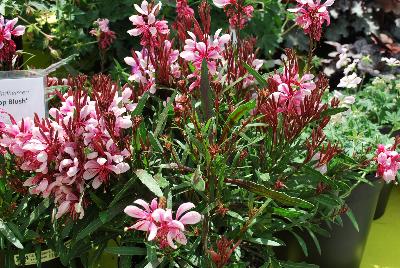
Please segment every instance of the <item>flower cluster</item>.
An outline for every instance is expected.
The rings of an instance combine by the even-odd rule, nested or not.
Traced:
[[[304,31],[311,39],[318,41],[320,40],[322,32],[322,26],[325,22],[328,26],[330,23],[330,18],[329,13],[327,7],[331,6],[334,2],[334,0],[328,0],[322,4],[320,0],[296,0],[298,4],[296,8],[288,9],[289,12],[292,12],[297,14],[296,22]]]
[[[60,108],[52,108],[49,112],[50,117],[46,119],[40,119],[36,116],[34,120],[26,118],[19,122],[11,118],[13,124],[6,124],[0,127],[0,147],[5,148],[16,157],[22,171],[32,172],[33,176],[24,182],[24,186],[30,187],[30,193],[40,195],[44,198],[54,197],[54,201],[58,208],[56,219],[68,212],[74,217],[82,218],[84,214],[83,208],[86,204],[84,196],[84,190],[88,185],[95,189],[108,182],[111,175],[124,173],[130,169],[127,160],[130,156],[130,149],[122,134],[124,130],[132,127],[131,117],[127,113],[135,108],[130,99],[133,92],[127,87],[122,91],[122,96],[118,95],[117,86],[111,83],[109,77],[103,76],[93,77],[92,84],[93,99],[86,95],[84,85],[86,81],[86,77],[79,77],[67,82],[71,89],[64,95],[58,94],[61,100]]]
[[[380,144],[379,146],[378,144],[378,148],[376,151],[376,156],[377,154],[376,161],[378,166],[376,174],[377,177],[380,177],[387,183],[394,181],[395,181],[397,173],[400,168],[400,156],[397,152],[392,149],[387,149],[384,145]]]
[[[256,83],[254,77],[249,74],[242,63],[246,63],[256,70],[260,69],[263,62],[255,57],[254,48],[255,40],[237,40],[238,43],[233,42],[230,34],[222,34],[220,29],[210,35],[210,8],[206,2],[202,2],[199,9],[200,22],[195,18],[193,9],[189,7],[187,1],[177,1],[177,8],[178,16],[172,27],[177,30],[178,42],[177,47],[184,50],[174,49],[174,42],[169,36],[170,31],[166,22],[155,18],[161,8],[161,3],[153,4],[143,1],[140,7],[136,4],[135,9],[140,14],[129,17],[136,27],[129,31],[130,35],[141,37],[142,50],[132,52],[132,56],[124,59],[131,68],[129,80],[138,85],[138,96],[147,91],[154,94],[158,86],[174,87],[185,80],[189,83],[187,87],[189,92],[199,88],[202,62],[206,61],[211,81],[217,78],[226,77],[225,82],[230,83],[236,81],[242,77],[246,77],[235,87],[240,90],[248,88]],[[187,89],[183,87],[181,92],[185,93]],[[231,68],[223,68],[227,64]]]
[[[18,19],[16,18],[9,20],[5,20],[1,14],[0,16],[0,63],[4,62],[8,64],[12,61],[16,51],[16,45],[12,38],[12,37],[21,36],[25,33],[25,26],[16,26]]]
[[[214,35],[213,38],[205,36],[200,36],[200,40],[204,40],[199,42],[198,42],[195,34],[189,31],[187,32],[192,39],[186,39],[184,49],[180,54],[181,57],[187,61],[191,62],[196,69],[195,73],[189,76],[189,78],[196,77],[196,81],[192,83],[189,89],[192,90],[197,86],[200,81],[200,73],[201,67],[203,60],[205,60],[209,71],[212,75],[216,74],[217,68],[217,61],[222,59],[222,53],[225,47],[224,46],[229,42],[230,38],[230,34],[224,34],[220,37],[221,29],[218,29]]]
[[[192,203],[184,203],[180,205],[176,213],[175,220],[171,209],[165,209],[157,202],[157,198],[152,200],[151,204],[149,204],[143,200],[139,199],[134,202],[134,205],[127,206],[124,210],[125,213],[131,217],[139,219],[135,224],[130,227],[126,228],[126,230],[134,229],[136,230],[148,232],[148,241],[156,240],[160,248],[170,247],[176,249],[177,247],[174,242],[175,241],[182,245],[186,245],[187,241],[185,234],[185,225],[197,224],[201,220],[201,216],[197,211],[188,211],[196,206]]]
[[[135,28],[127,31],[132,36],[141,36],[141,45],[144,46],[151,45],[155,43],[158,35],[165,35],[169,33],[168,22],[165,20],[157,20],[156,17],[159,12],[161,8],[161,2],[153,6],[144,0],[140,7],[136,4],[134,6],[139,15],[132,15],[129,19],[132,23]]]
[[[234,29],[243,29],[249,20],[253,17],[254,7],[250,5],[245,5],[244,1],[240,0],[213,0],[214,5],[218,7],[219,8],[224,8],[225,11],[228,18],[229,18],[229,22],[230,26]]]
[[[277,90],[271,94],[274,99],[279,105],[279,112],[286,112],[290,113],[295,112],[299,114],[301,113],[301,105],[303,102],[305,97],[310,95],[312,91],[316,88],[316,86],[313,80],[315,75],[309,74],[303,74],[301,77],[299,74],[299,68],[296,56],[289,50],[287,50],[287,60],[285,63],[282,73],[275,73],[272,77],[271,82],[276,85]]]
[[[98,41],[98,45],[101,50],[105,50],[109,48],[114,41],[116,37],[115,32],[110,30],[109,27],[109,20],[107,19],[99,19],[94,22],[94,24],[98,26],[90,31],[90,35],[96,36],[96,37]]]

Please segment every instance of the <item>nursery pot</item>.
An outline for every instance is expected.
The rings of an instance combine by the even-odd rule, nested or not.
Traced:
[[[386,184],[386,182],[383,186],[381,191],[379,197],[377,204],[376,209],[374,216],[374,220],[378,219],[383,216],[384,213],[386,209],[390,194],[391,191],[393,187],[393,185],[392,183]]]
[[[383,184],[382,182],[375,180],[372,186],[364,183],[355,188],[346,201],[347,204],[351,209],[357,221],[359,228],[359,232],[357,232],[349,218],[345,215],[342,216],[344,226],[332,225],[332,229],[326,226],[321,227],[330,232],[330,237],[317,236],[321,247],[321,255],[319,254],[313,241],[307,232],[296,232],[305,240],[308,250],[308,258],[304,255],[296,239],[289,233],[284,233],[277,236],[285,242],[286,247],[277,249],[276,253],[278,258],[299,262],[301,261],[318,265],[322,268],[358,268],[360,264],[364,249],[366,243],[378,200]]]

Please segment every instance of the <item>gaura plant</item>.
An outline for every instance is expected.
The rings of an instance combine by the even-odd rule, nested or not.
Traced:
[[[130,267],[134,265],[198,267],[289,267],[293,264],[278,261],[272,250],[272,246],[284,246],[275,234],[284,230],[292,232],[307,253],[304,241],[294,232],[299,229],[307,230],[319,249],[316,234],[328,235],[319,225],[324,221],[335,221],[344,213],[353,218],[341,197],[358,178],[358,163],[342,155],[339,147],[327,140],[324,130],[333,115],[345,111],[338,98],[322,101],[329,84],[324,76],[311,75],[309,65],[302,69],[293,50],[287,50],[282,68],[263,76],[257,72],[264,64],[256,58],[255,39],[241,39],[241,31],[251,17],[251,7],[241,1],[214,3],[218,7],[223,7],[230,21],[230,32],[211,31],[210,5],[205,2],[200,3],[198,17],[186,1],[178,1],[177,8],[180,12],[170,30],[167,21],[157,18],[162,4],[143,1],[130,18],[134,28],[127,33],[140,39],[142,49],[124,60],[131,68],[128,85],[121,87],[102,74],[89,81],[83,76],[62,81],[48,81],[56,93],[51,99],[50,117],[42,119],[36,117],[0,127],[0,147],[10,171],[3,176],[6,182],[11,171],[20,174],[19,187],[30,193],[29,199],[52,201],[53,216],[47,215],[48,234],[37,235],[56,251],[65,266],[78,257],[86,265],[92,265],[103,252],[119,254],[121,267]],[[27,241],[25,236],[17,237],[18,231],[9,229],[8,241]],[[70,239],[69,248],[64,245]]]

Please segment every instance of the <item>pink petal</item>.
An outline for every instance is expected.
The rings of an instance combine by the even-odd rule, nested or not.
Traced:
[[[154,223],[151,223],[149,228],[149,232],[148,241],[150,241],[154,239],[156,237],[158,228],[157,227]]]
[[[92,170],[86,170],[83,175],[84,180],[89,180],[96,176],[99,173],[95,170],[91,169]]]
[[[124,210],[125,211],[123,212],[131,217],[135,218],[144,219],[147,217],[147,213],[145,213],[145,211],[135,206],[129,205],[131,206],[127,206]]]
[[[92,187],[95,189],[97,189],[101,186],[102,182],[99,178],[100,177],[96,177],[93,181],[92,183]]]
[[[178,209],[176,214],[176,218],[179,219],[183,213],[195,207],[195,205],[193,203],[189,202],[185,203],[184,203],[180,205]]]
[[[61,204],[58,208],[57,214],[56,215],[56,219],[58,219],[64,214],[67,212],[70,206],[70,201],[65,201],[61,203]]]
[[[168,232],[167,237],[167,241],[170,247],[174,249],[178,248],[177,247],[173,242],[174,234],[172,232]]]
[[[131,228],[141,231],[149,232],[147,231],[149,231],[149,227],[151,223],[150,221],[145,220],[141,220],[134,224]]]
[[[179,221],[183,224],[197,224],[201,219],[201,214],[197,213],[199,212],[191,211],[182,216]]]
[[[151,211],[148,203],[145,201],[141,199],[138,199],[134,201],[134,203],[139,205],[143,207],[143,209],[144,207],[146,211],[149,212]]]
[[[15,36],[20,36],[24,34],[25,30],[25,26],[20,25],[16,27],[15,28],[11,33]]]

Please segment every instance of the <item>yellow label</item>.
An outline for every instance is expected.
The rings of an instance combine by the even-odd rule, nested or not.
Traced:
[[[49,249],[41,251],[41,261],[42,263],[50,261],[58,257],[53,250]],[[36,265],[37,263],[36,254],[34,253],[27,253],[29,254],[25,254],[25,265]],[[15,264],[19,266],[23,264],[22,263],[19,255],[14,255],[14,260]],[[70,246],[71,240],[65,242],[65,245],[68,249]]]

